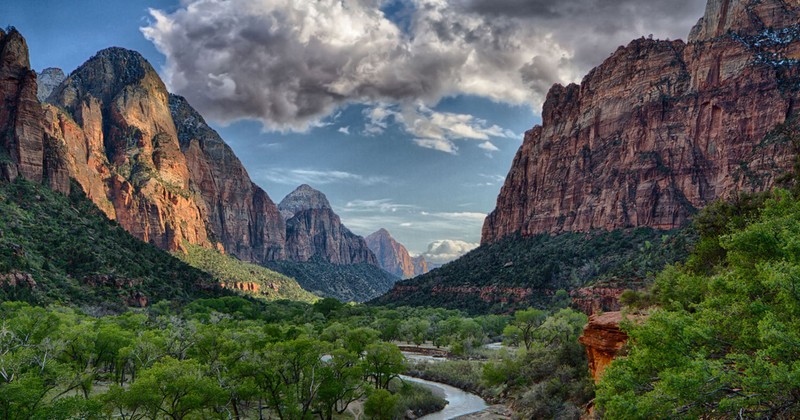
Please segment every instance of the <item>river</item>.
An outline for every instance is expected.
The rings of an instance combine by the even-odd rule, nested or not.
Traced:
[[[444,394],[444,398],[449,402],[443,410],[421,417],[420,420],[449,420],[460,416],[479,412],[487,407],[486,402],[480,397],[457,388],[444,384],[402,375],[401,378],[406,381],[413,382],[432,389],[440,394]]]

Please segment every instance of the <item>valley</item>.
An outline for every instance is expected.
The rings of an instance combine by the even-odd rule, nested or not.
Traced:
[[[489,161],[502,151],[499,140],[519,137],[471,107],[473,96],[503,102],[462,87],[493,85],[453,71],[448,87],[434,74],[410,83],[411,69],[400,64],[389,73],[376,73],[380,63],[358,60],[403,56],[430,71],[449,62],[440,50],[420,48],[411,34],[452,13],[464,13],[463,25],[427,33],[464,35],[464,47],[478,38],[493,42],[500,55],[503,32],[486,32],[486,16],[509,25],[531,16],[500,17],[505,4],[488,7],[477,0],[443,9],[420,0],[384,8],[346,0],[317,11],[326,2],[292,6],[267,34],[241,30],[232,39],[262,43],[255,56],[294,36],[317,57],[268,56],[302,69],[273,75],[286,97],[267,89],[252,105],[281,124],[234,112],[258,85],[245,83],[234,73],[187,72],[163,32],[187,43],[223,28],[179,32],[183,18],[219,5],[188,0],[169,13],[150,8],[153,21],[138,30],[167,60],[154,65],[141,53],[121,46],[102,49],[72,71],[32,68],[28,40],[13,25],[0,32],[0,351],[0,419],[379,419],[794,418],[800,415],[800,293],[800,115],[800,4],[795,0],[710,0],[685,41],[641,37],[613,50],[577,83],[549,83],[542,93],[541,122],[525,133],[506,177],[473,171],[481,183],[441,169],[454,162],[469,168],[467,140]],[[422,183],[357,172],[383,164],[374,155],[349,161],[346,170],[303,167],[317,149],[284,173],[245,165],[236,153],[247,141],[221,137],[259,119],[263,135],[297,136],[296,140],[261,144],[258,153],[279,153],[327,130],[338,135],[323,139],[339,147],[330,160],[350,155],[348,136],[368,137],[376,151],[401,138],[439,159],[406,153],[410,175],[424,161],[434,183],[445,179],[453,185],[424,207],[397,191],[427,191]],[[355,27],[355,19],[376,19],[370,31],[407,42],[387,53],[365,47],[323,64],[325,48],[353,43],[323,36],[326,26],[278,35],[281,24],[307,12],[311,18],[328,17],[335,27]],[[539,90],[542,73],[568,75],[583,49],[562,53],[558,65],[534,59],[517,70],[521,89]],[[465,187],[499,189],[494,209],[484,218],[473,202],[448,196]],[[302,103],[318,85],[290,83],[311,74],[323,78],[324,96]],[[447,92],[431,106],[405,82]],[[268,1],[258,7],[231,7],[228,13],[259,13],[288,5]],[[554,3],[526,11],[546,21],[562,14]],[[221,36],[202,54],[234,54]],[[464,69],[511,62],[508,56],[480,64],[474,50]],[[292,191],[277,203],[269,195],[277,185]],[[201,93],[185,88],[203,77],[211,78]],[[469,225],[484,219],[479,244]],[[364,197],[344,199],[340,183]]]

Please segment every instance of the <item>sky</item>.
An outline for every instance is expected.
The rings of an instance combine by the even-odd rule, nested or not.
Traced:
[[[114,46],[138,50],[152,63],[172,92],[184,95],[233,148],[255,182],[265,189],[276,203],[303,182],[323,191],[348,228],[365,236],[383,227],[410,250],[440,264],[478,246],[483,219],[492,209],[524,132],[540,122],[540,109],[552,84],[578,82],[589,70],[631,39],[652,35],[661,39],[684,39],[705,9],[705,0],[151,0],[98,1],[6,0],[0,3],[0,26],[16,26],[28,41],[33,69],[59,67],[69,73],[101,49]]]

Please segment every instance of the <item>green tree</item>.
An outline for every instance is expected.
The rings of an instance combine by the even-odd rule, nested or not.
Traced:
[[[393,395],[388,391],[384,389],[378,389],[369,396],[365,402],[364,407],[364,413],[369,419],[380,420],[394,420],[399,414],[399,396]]]
[[[388,343],[381,343],[370,344],[367,348],[363,360],[363,365],[367,375],[372,379],[375,389],[388,389],[389,382],[393,379],[397,377],[405,370],[404,361],[404,357],[396,345]]]

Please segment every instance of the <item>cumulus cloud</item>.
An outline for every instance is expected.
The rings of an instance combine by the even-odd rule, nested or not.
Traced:
[[[344,126],[346,127],[340,127],[338,130],[338,132],[343,134],[348,135],[350,134],[350,127],[348,126]]]
[[[470,251],[480,246],[478,243],[473,243],[457,240],[438,240],[429,244],[427,251],[422,254],[427,261],[439,264],[443,264],[449,262],[458,258]]]
[[[390,121],[400,126],[405,132],[414,137],[414,143],[421,147],[432,149],[456,155],[459,149],[454,142],[460,140],[472,140],[483,141],[478,147],[488,151],[495,151],[500,150],[488,140],[492,138],[514,138],[518,137],[515,133],[496,125],[490,125],[486,120],[467,114],[434,111],[423,104],[419,103],[413,106],[396,106],[381,104],[365,110],[364,114],[366,121],[364,133],[370,135],[382,134],[387,127]]]
[[[306,130],[341,106],[353,103],[425,104],[433,107],[441,98],[459,94],[474,95],[512,104],[530,104],[537,110],[552,83],[576,81],[618,46],[634,38],[652,33],[659,37],[683,37],[703,11],[704,0],[403,0],[404,10],[390,17],[382,11],[383,0],[318,0],[311,2],[290,0],[184,0],[174,12],[151,10],[152,22],[141,30],[166,57],[165,78],[171,89],[186,96],[201,112],[222,123],[246,118],[261,120],[268,129]],[[442,121],[465,137],[479,135],[457,121]],[[422,145],[443,147],[444,141],[434,144],[435,137],[418,136]],[[371,126],[379,132],[379,124]]]
[[[273,169],[257,171],[255,175],[258,179],[274,183],[286,185],[296,185],[303,184],[324,185],[336,183],[347,183],[364,185],[368,186],[388,183],[388,179],[384,177],[363,175],[342,171],[323,171],[307,169],[294,169],[276,168]]]

